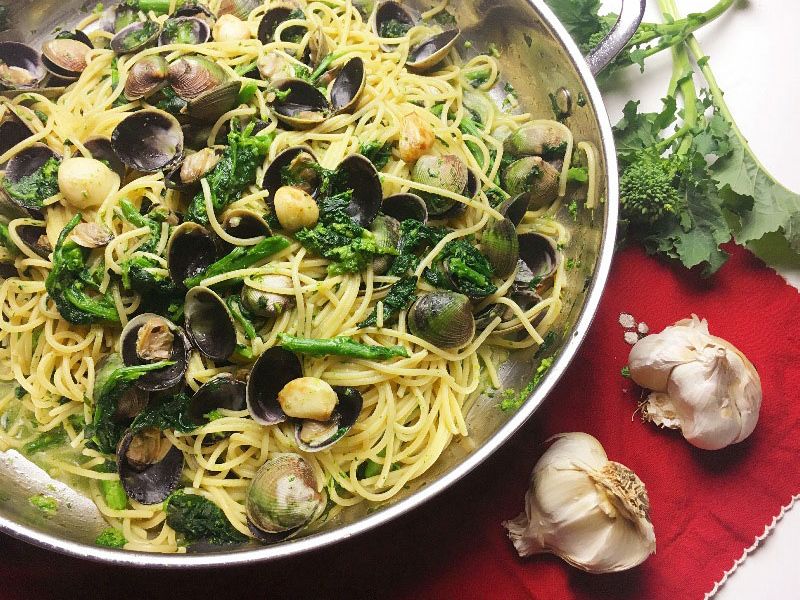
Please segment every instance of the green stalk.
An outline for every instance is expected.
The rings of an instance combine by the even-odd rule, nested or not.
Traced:
[[[735,0],[720,0],[715,6],[702,13],[692,13],[682,19],[673,17],[671,23],[661,24],[644,24],[629,44],[629,46],[643,44],[660,37],[678,35],[683,42],[694,32],[720,17],[733,6]]]
[[[169,11],[171,0],[134,0],[128,4],[143,12],[152,12],[156,14],[167,14]],[[183,0],[179,0],[176,4],[176,8],[179,7],[183,4]]]

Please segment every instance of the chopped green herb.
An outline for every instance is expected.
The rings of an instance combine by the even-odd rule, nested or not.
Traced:
[[[104,530],[96,539],[95,544],[99,546],[115,549],[119,549],[123,548],[127,541],[122,532],[123,531],[110,527]]]
[[[37,494],[29,498],[30,504],[41,511],[47,518],[51,517],[58,511],[58,503],[55,498],[42,494]]]

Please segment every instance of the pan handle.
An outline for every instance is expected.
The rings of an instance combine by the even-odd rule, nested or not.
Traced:
[[[586,58],[592,74],[596,76],[614,60],[632,38],[643,19],[646,7],[646,0],[623,0],[619,18],[607,37],[598,44]]]

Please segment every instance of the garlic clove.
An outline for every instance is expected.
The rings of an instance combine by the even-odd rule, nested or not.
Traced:
[[[622,465],[609,461],[600,443],[594,437],[581,433],[569,433],[553,438],[554,442],[535,465],[526,499],[524,513],[504,524],[515,547],[521,556],[552,552],[576,567],[595,573],[617,572],[638,565],[655,550],[655,535],[649,519],[649,501],[643,484],[634,473]]]

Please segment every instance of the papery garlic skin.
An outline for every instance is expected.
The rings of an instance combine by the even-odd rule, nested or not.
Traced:
[[[643,405],[643,417],[657,425],[681,430],[684,437],[694,446],[708,450],[717,450],[742,441],[752,433],[757,423],[762,399],[762,392],[760,378],[755,368],[741,352],[728,342],[709,333],[707,322],[693,315],[692,319],[683,320],[659,333],[642,339],[632,348],[629,360],[630,374],[635,383],[653,391]]]
[[[552,552],[576,567],[592,573],[606,573],[622,571],[637,566],[655,551],[655,534],[649,518],[649,502],[644,485],[634,473],[619,463],[609,461],[600,443],[592,436],[582,433],[568,433],[555,437],[553,442],[534,467],[530,486],[525,499],[525,513],[503,524],[520,556]]]

